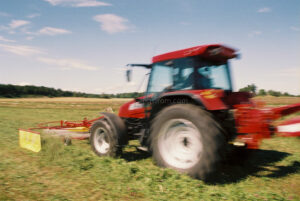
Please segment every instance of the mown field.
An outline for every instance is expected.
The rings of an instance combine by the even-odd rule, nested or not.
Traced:
[[[18,128],[28,128],[40,122],[59,120],[79,120],[84,117],[91,118],[97,117],[101,111],[105,111],[107,107],[111,107],[116,113],[121,104],[127,101],[126,99],[96,99],[74,98],[42,98],[38,99],[0,99],[0,200],[300,200],[300,138],[275,138],[264,141],[260,150],[252,154],[246,162],[242,162],[236,159],[230,162],[223,163],[218,178],[212,183],[206,183],[178,173],[172,170],[159,168],[154,165],[150,156],[136,151],[134,145],[138,142],[132,141],[126,148],[122,157],[116,159],[110,158],[100,158],[93,154],[87,141],[72,141],[72,146],[64,146],[60,139],[44,138],[42,152],[36,153],[20,148],[18,144]],[[258,98],[265,100],[272,105],[279,105],[300,102],[300,98]]]

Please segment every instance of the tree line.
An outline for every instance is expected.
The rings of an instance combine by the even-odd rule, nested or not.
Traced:
[[[250,84],[252,85],[247,85],[246,87],[239,89],[239,91],[244,92],[250,92],[254,94],[254,95],[263,96],[269,95],[277,97],[282,96],[292,97],[296,97],[296,95],[293,95],[286,92],[283,92],[272,90],[259,89],[257,92],[257,86],[254,84]],[[297,96],[300,97],[300,95]]]
[[[0,97],[5,98],[12,98],[33,97],[43,97],[41,96],[48,97],[77,97],[98,98],[131,98],[138,97],[143,95],[143,93],[133,92],[129,93],[107,94],[104,93],[100,94],[93,94],[78,92],[68,91],[64,91],[64,90],[47,87],[41,86],[37,86],[29,85],[23,86],[7,84],[0,84]]]
[[[104,93],[100,94],[92,94],[79,92],[67,91],[62,90],[48,87],[40,86],[35,86],[31,85],[23,86],[7,84],[0,84],[0,97],[7,98],[11,98],[34,97],[39,97],[43,96],[48,97],[76,97],[99,98],[132,98],[139,97],[144,95],[144,93],[133,92],[127,93],[108,94]],[[255,95],[262,96],[269,95],[277,97],[284,96],[295,97],[295,95],[292,95],[286,92],[281,92],[273,90],[269,90],[259,89],[257,92],[257,87],[254,83],[243,88],[239,89],[239,91],[247,92],[251,92]],[[297,96],[300,97],[300,95]]]

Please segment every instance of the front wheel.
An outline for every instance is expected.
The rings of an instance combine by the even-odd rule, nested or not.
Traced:
[[[205,180],[210,178],[211,175],[216,171],[218,164],[221,160],[222,152],[225,152],[225,139],[223,130],[219,124],[211,117],[209,113],[200,108],[199,106],[187,104],[183,105],[179,104],[165,108],[155,117],[151,126],[150,141],[154,159],[159,166],[172,168],[188,174],[193,177]]]
[[[114,157],[118,151],[119,147],[118,146],[117,138],[113,132],[110,126],[107,122],[103,120],[100,120],[95,122],[92,126],[90,130],[91,134],[90,139],[90,143],[93,151],[99,156],[110,156]]]

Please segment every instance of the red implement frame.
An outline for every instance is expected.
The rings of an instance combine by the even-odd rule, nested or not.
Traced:
[[[85,118],[81,121],[64,121],[66,120],[47,122],[41,123],[39,124],[35,127],[27,129],[18,129],[20,130],[24,130],[26,131],[41,134],[38,132],[32,130],[39,130],[46,129],[54,131],[57,130],[65,130],[73,128],[82,127],[89,129],[91,127],[92,123],[100,119],[104,118],[104,116],[102,116],[91,120],[89,120],[86,118]],[[73,136],[69,138],[74,139],[83,140],[89,138],[89,136],[87,135],[85,136],[77,136],[79,137]]]
[[[255,104],[234,105],[236,109],[235,114],[236,126],[238,135],[237,139],[245,143],[249,149],[258,149],[261,140],[266,138],[270,138],[272,134],[278,132],[279,136],[289,137],[293,137],[300,136],[300,118],[297,118],[283,122],[277,127],[271,125],[274,121],[284,116],[300,111],[300,103],[289,105],[276,108],[261,108],[255,107]],[[283,129],[279,126],[287,126]]]

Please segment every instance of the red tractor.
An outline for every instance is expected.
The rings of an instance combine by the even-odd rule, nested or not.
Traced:
[[[251,100],[251,94],[243,92],[233,92],[229,64],[229,60],[238,56],[235,50],[221,44],[199,46],[172,52],[153,57],[152,64],[129,64],[133,67],[138,66],[147,68],[151,70],[146,94],[121,106],[118,116],[111,113],[103,113],[104,118],[94,121],[90,128],[90,140],[93,151],[100,156],[115,156],[120,153],[129,140],[138,139],[142,149],[150,151],[157,165],[174,169],[186,173],[195,178],[206,179],[213,174],[226,151],[229,144],[240,146],[250,149],[258,149],[261,139],[271,137],[275,132],[287,136],[300,136],[300,119],[291,120],[277,127],[270,125],[273,121],[284,115],[290,114],[300,110],[300,104],[296,104],[277,108],[263,108]],[[130,81],[131,70],[127,70],[127,77]]]

